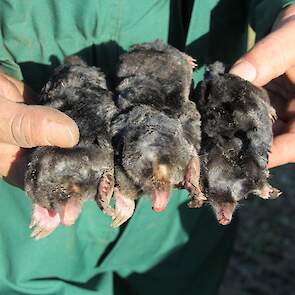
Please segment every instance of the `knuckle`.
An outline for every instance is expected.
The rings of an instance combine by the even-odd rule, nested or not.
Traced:
[[[272,55],[274,62],[272,63],[272,67],[273,71],[277,77],[281,75],[286,72],[287,68],[287,58],[285,49],[282,44],[280,38],[274,35],[270,35],[269,38],[270,46],[271,50],[270,54]]]
[[[10,131],[12,138],[15,143],[15,144],[19,145],[23,147],[32,147],[34,146],[33,139],[33,134],[34,130],[32,128],[31,119],[29,113],[23,110],[21,111],[16,113],[12,118],[10,125]]]

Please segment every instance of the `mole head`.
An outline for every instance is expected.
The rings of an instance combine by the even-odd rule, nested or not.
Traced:
[[[217,199],[212,199],[214,200],[209,200],[210,205],[211,205],[216,216],[218,222],[222,225],[226,225],[230,223],[232,219],[232,217],[237,205],[237,202],[233,201],[220,201]]]
[[[177,170],[181,170],[176,163],[180,157],[172,132],[167,132],[167,130],[161,130],[154,128],[146,128],[145,132],[137,133],[137,137],[130,138],[125,143],[123,151],[122,164],[129,177],[133,180],[135,184],[149,196],[152,202],[153,209],[157,212],[163,211],[166,208],[172,188],[173,184],[178,183],[183,179],[183,175]]]
[[[243,190],[242,181],[237,179],[232,182],[228,181],[228,186],[221,188],[220,186],[218,190],[212,190],[208,196],[208,200],[214,212],[219,223],[223,225],[227,225],[231,222],[233,214],[239,203],[239,201],[245,197],[245,194]]]
[[[229,224],[231,222],[233,214],[238,204],[241,200],[247,196],[248,188],[247,184],[248,182],[246,178],[242,177],[241,173],[237,173],[241,170],[238,166],[233,166],[225,160],[223,156],[221,157],[215,157],[213,161],[209,162],[207,176],[205,180],[206,195],[219,223],[223,225]]]
[[[169,197],[172,187],[172,183],[171,179],[172,175],[172,167],[169,154],[165,151],[157,146],[150,146],[148,150],[144,150],[146,151],[139,153],[136,162],[135,157],[131,164],[130,158],[128,167],[124,166],[126,171],[136,184],[150,197],[152,204],[153,210],[157,212],[163,211],[166,207],[168,203]]]

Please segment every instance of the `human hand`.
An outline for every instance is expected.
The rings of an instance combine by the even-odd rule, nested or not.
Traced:
[[[230,72],[240,76],[258,86],[266,86],[271,98],[271,103],[275,108],[278,115],[278,119],[274,127],[274,139],[269,161],[269,168],[292,162],[295,162],[295,3],[284,9],[277,19],[270,34],[256,44],[253,48],[234,64]]]
[[[17,185],[22,186],[27,157],[26,149],[22,148],[29,148],[37,146],[51,145],[63,147],[71,147],[78,143],[79,131],[77,126],[73,120],[64,114],[54,109],[48,107],[35,105],[27,105],[26,103],[32,104],[34,96],[32,91],[23,83],[0,72],[0,174],[9,182]]]

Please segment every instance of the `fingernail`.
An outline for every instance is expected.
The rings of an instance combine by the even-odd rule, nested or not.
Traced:
[[[77,138],[73,132],[69,127],[59,124],[55,122],[49,122],[47,126],[47,139],[50,145],[58,146],[63,147],[71,147],[76,144],[77,144]]]
[[[230,73],[239,76],[244,79],[249,81],[252,82],[256,79],[256,75],[257,75],[256,69],[252,64],[245,60],[240,60],[242,61],[239,61],[231,68]]]

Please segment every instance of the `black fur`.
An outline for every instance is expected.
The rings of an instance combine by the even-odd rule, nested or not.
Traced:
[[[52,76],[41,92],[41,104],[55,108],[65,113],[77,123],[80,133],[80,139],[78,145],[70,149],[54,147],[39,147],[32,153],[32,159],[29,164],[25,179],[25,190],[34,202],[45,208],[57,210],[60,204],[65,203],[69,198],[74,196],[83,199],[92,198],[96,195],[98,183],[102,175],[107,172],[113,174],[113,150],[110,137],[110,121],[117,111],[112,99],[112,93],[107,89],[104,75],[98,68],[86,66],[78,57],[72,57],[63,65],[57,68]]]
[[[116,102],[121,114],[115,121],[113,127],[114,142],[117,152],[117,160],[129,177],[142,189],[146,180],[152,177],[154,163],[166,164],[169,171],[171,183],[176,184],[183,180],[186,166],[191,157],[198,152],[200,145],[200,116],[194,104],[189,100],[192,78],[192,67],[188,61],[189,57],[175,48],[160,41],[156,41],[132,46],[128,53],[121,56],[117,74],[118,83],[117,88]]]
[[[267,168],[268,156],[272,141],[272,124],[271,115],[273,110],[269,104],[268,96],[265,91],[238,77],[224,72],[223,66],[217,62],[209,67],[206,75],[206,79],[198,84],[198,92],[195,99],[202,118],[202,141],[200,154],[202,161],[202,178],[205,191],[210,202],[221,203],[225,202],[234,203],[246,197],[251,193],[260,194],[260,190],[267,182],[268,172]]]
[[[143,188],[146,180],[153,174],[153,163],[157,162],[169,167],[171,183],[176,184],[180,183],[184,179],[185,168],[191,158],[194,154],[195,150],[191,144],[184,138],[182,126],[180,121],[173,119],[158,111],[148,106],[143,105],[134,107],[127,113],[123,113],[114,121],[113,128],[114,141],[121,146],[117,151],[120,163],[124,168],[127,174],[135,183],[138,187]]]

